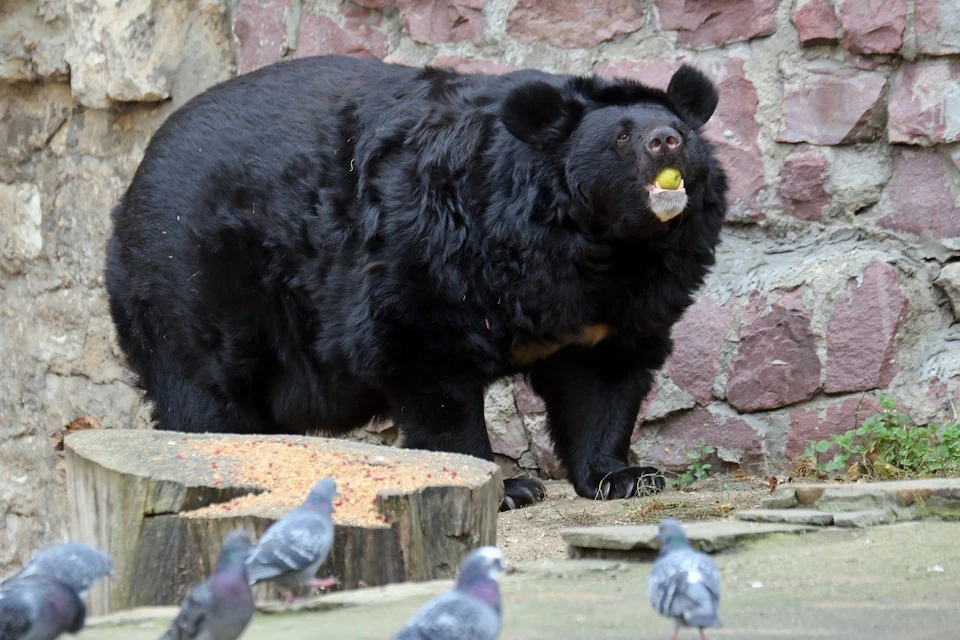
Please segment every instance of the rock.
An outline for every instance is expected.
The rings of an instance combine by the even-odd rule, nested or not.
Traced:
[[[729,404],[740,411],[757,411],[778,408],[812,398],[819,388],[821,367],[814,338],[810,330],[810,315],[803,305],[802,299],[805,286],[782,295],[764,316],[767,300],[755,292],[743,313],[739,352],[730,365],[726,394]]]
[[[796,507],[799,503],[796,496],[796,492],[792,490],[782,490],[778,489],[774,494],[762,498],[760,504],[760,508],[765,509],[784,509]]]
[[[615,60],[605,59],[598,63],[593,70],[597,75],[608,78],[622,78],[633,79],[649,86],[662,89],[666,88],[673,74],[680,66],[680,61],[673,61],[662,59],[650,61],[634,61],[621,59]]]
[[[527,43],[542,41],[561,48],[592,48],[625,34],[635,32],[643,26],[645,17],[643,3],[636,0],[518,0],[508,14],[506,26],[508,32],[519,40]]]
[[[808,505],[814,504],[821,499],[825,492],[825,485],[800,485],[793,490],[799,504]]]
[[[678,2],[671,0],[655,0],[659,15],[661,29],[678,31],[677,41],[678,45],[706,48],[773,34],[776,29],[775,11],[779,3],[774,0],[702,0]]]
[[[750,522],[769,523],[779,523],[799,525],[809,525],[828,526],[834,523],[834,514],[810,509],[790,508],[792,509],[758,509],[737,511],[736,518]]]
[[[70,38],[70,26],[67,19],[65,3],[54,3],[18,2],[5,4],[0,22],[0,80],[11,82],[35,82],[39,80],[51,80],[60,82],[68,80],[70,71],[65,59],[66,44]]]
[[[926,146],[960,141],[960,59],[942,59],[902,64],[891,76],[888,112],[888,140],[892,143],[905,143]]]
[[[566,470],[555,454],[547,422],[547,416],[542,414],[523,416],[523,421],[530,443],[530,450],[534,456],[542,478],[555,479],[566,479]]]
[[[279,61],[287,48],[287,32],[286,15],[290,7],[290,0],[241,0],[234,14],[232,29],[237,53],[237,73],[243,74]]]
[[[944,265],[941,270],[939,275],[934,284],[942,290],[950,302],[953,312],[954,318],[960,322],[960,262],[953,262]]]
[[[944,160],[936,151],[900,150],[895,156],[892,176],[885,188],[876,209],[882,214],[877,223],[880,227],[921,236],[928,233],[935,238],[951,238],[960,237],[960,207],[950,188]]]
[[[653,557],[659,550],[658,529],[656,525],[617,525],[563,529],[560,533],[561,538],[567,543],[569,556],[573,558],[594,557],[604,558],[603,552],[612,552],[611,558],[628,558],[640,560]],[[746,541],[774,534],[785,533],[797,533],[809,531],[809,527],[778,524],[759,524],[733,520],[689,522],[684,527],[692,547],[706,553],[715,553],[736,547]],[[633,552],[634,556],[618,556],[616,552]]]
[[[542,413],[546,411],[546,407],[542,398],[536,394],[528,382],[521,378],[516,380],[513,388],[516,405],[518,410],[523,414],[538,413]]]
[[[643,462],[662,468],[684,468],[691,462],[686,454],[696,450],[701,442],[716,446],[717,450],[712,459],[751,468],[763,462],[762,438],[744,419],[733,415],[718,415],[702,407],[679,415],[666,418],[652,437],[644,455],[640,456]]]
[[[732,305],[719,306],[707,295],[702,295],[697,301],[689,307],[673,329],[674,348],[667,367],[671,381],[678,387],[688,393],[701,405],[707,405],[712,399],[712,390],[719,366],[719,355],[722,344],[732,325],[733,319]]]
[[[530,448],[522,420],[518,414],[514,398],[512,386],[509,381],[501,380],[496,382],[488,388],[485,398],[484,407],[484,416],[488,429],[491,445],[494,452],[508,457],[514,460],[519,460],[523,453]]]
[[[507,73],[516,69],[512,65],[505,63],[488,60],[455,56],[440,55],[436,57],[430,62],[430,66],[449,68],[461,73],[478,73],[499,75],[500,74]]]
[[[838,30],[839,26],[832,0],[797,0],[791,12],[791,20],[798,30],[800,42],[804,46],[815,46],[832,44],[838,41]]]
[[[645,399],[639,415],[646,421],[654,421],[683,410],[695,407],[697,403],[693,397],[682,389],[676,386],[669,378],[665,378]]]
[[[894,341],[901,322],[908,310],[907,300],[900,288],[896,272],[887,265],[875,262],[863,271],[861,285],[854,279],[848,281],[846,296],[837,302],[827,330],[827,371],[824,390],[829,393],[863,391],[886,387],[895,375],[894,352]]]
[[[74,36],[68,40],[64,56],[70,68],[70,80],[73,94],[85,106],[92,108],[106,108],[113,102],[157,102],[170,98],[173,78],[184,44],[183,25],[187,23],[187,4],[179,2],[153,2],[146,0],[118,3],[111,0],[86,0],[67,3],[67,14]]]
[[[784,454],[787,459],[795,459],[802,455],[809,442],[829,439],[831,436],[844,433],[859,426],[864,420],[880,410],[879,402],[874,395],[858,395],[831,402],[825,406],[805,406],[794,409],[790,414],[790,429]]]
[[[301,14],[295,58],[319,55],[334,54],[344,54],[362,57],[373,57],[381,59],[386,56],[388,48],[386,36],[379,28],[382,22],[381,14],[347,3],[342,3],[339,22],[332,19],[328,15],[317,14],[305,9]]]
[[[759,102],[756,87],[744,74],[743,61],[740,57],[731,56],[713,64],[705,69],[717,84],[720,100],[716,111],[704,129],[704,136],[714,144],[719,161],[727,172],[730,188],[727,198],[732,210],[727,220],[747,221],[754,220],[762,215],[758,199],[761,190],[765,185],[762,153],[759,144],[759,128],[755,119]]]
[[[884,144],[865,149],[863,145],[830,147],[829,181],[829,190],[835,202],[851,214],[861,211],[879,201],[883,190],[893,172],[893,162],[892,147]]]
[[[415,41],[430,44],[437,44],[470,40],[476,43],[480,42],[486,23],[483,13],[485,0],[392,0],[391,4],[395,4],[399,9],[401,24]]]
[[[9,184],[0,184],[0,225],[4,230],[0,237],[0,267],[10,273],[21,273],[30,262],[40,256],[44,244],[41,231],[42,215],[39,190],[37,186],[29,183]]]
[[[778,140],[782,142],[805,142],[828,145],[870,141],[877,138],[883,126],[884,112],[881,99],[886,81],[883,73],[856,69],[830,60],[818,60],[808,64],[803,72],[786,81],[781,109],[781,125]]]
[[[6,161],[13,165],[21,163],[36,151],[42,150],[69,117],[73,103],[68,85],[52,83],[30,85],[19,83],[14,85],[0,84],[0,155],[0,178],[3,174],[2,168]],[[13,175],[8,179],[0,182],[22,182],[23,177]]]
[[[821,220],[823,207],[830,202],[830,196],[824,188],[826,174],[829,164],[827,159],[818,149],[795,149],[786,159],[780,174],[778,193],[786,209],[795,217],[802,220],[813,221]]]
[[[880,509],[863,510],[846,512],[839,512],[834,514],[834,520],[833,524],[838,527],[849,528],[863,528],[890,523],[894,518],[890,512]]]
[[[861,54],[890,54],[897,53],[902,45],[908,7],[908,0],[838,0],[837,12],[840,23],[843,28],[843,46],[851,52]]]
[[[943,55],[960,53],[960,7],[955,0],[915,0],[914,7],[913,25],[917,48],[918,52],[922,54]]]

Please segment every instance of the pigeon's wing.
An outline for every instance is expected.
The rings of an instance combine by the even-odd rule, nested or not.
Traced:
[[[697,564],[697,568],[702,577],[704,586],[713,595],[714,606],[719,605],[721,590],[721,579],[719,570],[714,561],[708,556],[702,553],[698,555],[699,561]]]
[[[652,572],[649,587],[649,594],[652,605],[662,616],[707,619],[715,617],[719,601],[720,583],[719,573],[713,561],[707,555],[691,550],[676,551],[656,562]]]
[[[454,591],[433,600],[420,610],[410,622],[395,636],[394,640],[491,640],[496,637],[500,629],[499,619],[491,608],[475,599]]]
[[[0,591],[0,640],[18,640],[25,637],[32,625],[31,618],[31,607],[21,598],[13,593]]]
[[[332,521],[315,513],[305,511],[292,513],[269,528],[247,561],[248,578],[251,584],[264,580],[268,580],[288,573],[301,571],[323,559],[329,552],[332,542]]]
[[[159,640],[192,640],[199,637],[204,629],[207,617],[209,613],[212,600],[212,590],[209,584],[205,582],[192,589],[182,603],[180,611],[168,630]]]

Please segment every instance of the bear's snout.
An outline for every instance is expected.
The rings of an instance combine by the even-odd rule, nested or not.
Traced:
[[[676,155],[680,152],[683,146],[683,139],[680,133],[671,127],[667,126],[658,126],[644,136],[643,146],[647,154],[656,159],[666,159]]]

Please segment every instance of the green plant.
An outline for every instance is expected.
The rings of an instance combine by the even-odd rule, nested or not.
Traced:
[[[903,476],[922,476],[954,474],[960,472],[960,423],[952,422],[940,428],[935,425],[917,425],[909,415],[897,411],[895,399],[891,395],[877,394],[881,410],[847,432],[835,435],[826,440],[810,441],[803,457],[815,459],[818,471],[830,475],[858,476],[863,475],[884,478]],[[821,462],[822,454],[833,454],[827,462]]]
[[[677,488],[684,488],[691,485],[696,482],[706,479],[713,465],[705,461],[716,452],[714,447],[707,445],[704,441],[700,441],[696,449],[687,452],[686,456],[690,461],[685,471],[674,481]]]

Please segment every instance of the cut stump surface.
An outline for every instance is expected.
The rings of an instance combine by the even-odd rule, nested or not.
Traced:
[[[178,433],[143,430],[91,430],[71,434],[65,439],[70,537],[108,551],[114,556],[115,578],[101,581],[89,596],[91,616],[133,607],[178,604],[190,588],[211,573],[223,537],[238,526],[259,537],[270,524],[298,505],[319,477],[335,477],[340,495],[335,504],[336,535],[333,550],[317,575],[334,575],[345,589],[399,582],[453,577],[463,556],[475,547],[496,543],[496,522],[503,484],[497,465],[467,456],[381,447],[327,438]],[[257,586],[259,599],[277,596],[274,586]]]

